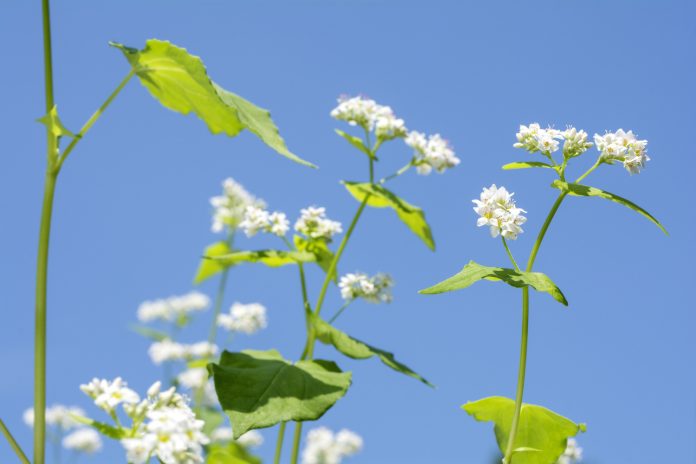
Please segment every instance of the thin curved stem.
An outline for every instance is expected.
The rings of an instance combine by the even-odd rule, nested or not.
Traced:
[[[353,301],[349,300],[343,304],[332,317],[328,322],[329,324],[333,324],[344,311],[350,304]]]
[[[515,269],[515,270],[520,271],[520,269],[510,249],[504,236],[501,235],[502,242],[509,258]]]
[[[59,170],[71,152],[79,142],[86,134],[108,107],[135,74],[135,69],[131,69],[125,78],[121,81],[117,87],[102,104],[92,115],[82,127],[66,148],[63,154],[59,159],[55,167]]]
[[[604,163],[604,159],[600,156],[597,160],[586,172],[576,179],[575,183],[577,183],[583,180],[590,174],[595,170],[602,164]]]
[[[282,454],[282,450],[286,426],[287,422],[281,422],[279,428],[274,457],[274,464],[280,464],[280,459]]]
[[[392,174],[381,179],[379,182],[380,185],[385,183],[388,181],[400,176],[406,172],[413,166],[413,162],[411,160],[410,162]]]
[[[0,418],[0,429],[12,448],[15,453],[20,460],[24,464],[30,464],[30,462],[26,455],[12,435],[7,427],[4,422]]]
[[[218,329],[217,321],[218,317],[221,313],[229,274],[231,267],[226,267],[222,272],[220,279],[214,304],[214,310],[213,317],[209,334],[209,342],[214,343],[217,337],[217,327]],[[234,242],[234,231],[229,231],[226,243],[229,249],[232,250]]]

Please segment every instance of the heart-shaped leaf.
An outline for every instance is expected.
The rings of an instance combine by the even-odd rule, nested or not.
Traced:
[[[585,424],[578,424],[544,407],[528,404],[523,404],[514,445],[515,452],[512,457],[511,464],[555,464],[558,459],[565,451],[567,444],[567,439],[587,430]],[[477,421],[494,422],[494,430],[499,448],[502,453],[506,453],[515,407],[515,402],[509,398],[501,397],[490,397],[465,404],[461,407]]]
[[[481,280],[502,281],[514,287],[521,288],[529,286],[538,291],[548,293],[557,301],[567,306],[568,302],[562,292],[549,277],[542,273],[517,271],[515,269],[483,266],[471,260],[460,272],[449,278],[433,286],[419,291],[419,293],[426,294],[435,294],[459,290],[467,287]]]
[[[574,183],[566,183],[556,179],[552,184],[553,187],[574,196],[580,196],[604,198],[627,207],[637,212],[658,226],[664,233],[668,235],[666,230],[657,219],[645,210],[631,201],[619,196],[597,188]]]
[[[436,248],[430,227],[426,221],[423,210],[407,202],[382,186],[378,184],[350,182],[343,182],[347,189],[359,202],[363,202],[366,196],[368,196],[367,205],[376,208],[384,208],[388,207],[394,210],[403,223],[425,243],[432,251]]]
[[[335,347],[338,351],[347,356],[354,359],[367,359],[376,356],[387,366],[396,371],[416,379],[432,387],[431,383],[405,365],[396,360],[393,354],[367,344],[346,334],[318,317],[313,317],[313,326],[318,340],[325,344]]]
[[[244,129],[248,129],[278,153],[298,163],[312,167],[316,167],[289,151],[268,111],[254,105],[248,101],[222,88],[211,80],[201,59],[166,41],[152,39],[147,41],[144,50],[139,50],[116,43],[110,44],[121,50],[133,68],[140,81],[155,98],[166,108],[186,115],[192,112],[204,121],[213,134],[224,133],[232,138]]]
[[[291,362],[286,360],[275,350],[264,351],[247,350],[237,353],[224,351],[218,364],[209,364],[208,368],[214,378],[215,388],[221,405],[230,418],[233,428],[235,439],[249,430],[268,427],[287,421],[306,421],[317,420],[345,394],[351,383],[351,373],[341,371],[334,362],[319,360]]]

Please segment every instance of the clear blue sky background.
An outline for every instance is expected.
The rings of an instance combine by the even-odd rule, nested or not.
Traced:
[[[50,266],[49,401],[80,405],[97,415],[77,386],[95,376],[122,376],[141,391],[162,373],[146,357],[147,342],[129,330],[140,301],[187,292],[202,249],[212,241],[208,201],[225,177],[233,176],[273,206],[292,215],[308,204],[326,205],[331,216],[347,222],[357,205],[338,183],[339,179],[365,179],[366,162],[332,132],[339,125],[328,116],[339,93],[363,93],[393,107],[412,129],[441,133],[452,141],[463,163],[445,176],[406,176],[393,183],[393,190],[426,210],[439,249],[431,254],[389,211],[368,210],[340,270],[391,271],[397,282],[394,303],[386,308],[356,304],[339,323],[350,334],[391,350],[439,386],[433,391],[372,361],[348,361],[321,347],[319,353],[354,371],[354,387],[319,423],[334,428],[348,427],[364,435],[366,446],[354,463],[487,463],[496,448],[490,426],[473,422],[458,406],[492,394],[514,395],[520,318],[519,291],[490,283],[441,297],[418,296],[415,291],[457,271],[469,259],[494,266],[507,263],[501,245],[476,226],[470,200],[492,182],[508,186],[528,213],[527,233],[512,245],[522,260],[555,196],[549,172],[502,172],[500,165],[526,157],[512,146],[518,124],[536,121],[562,128],[571,123],[592,133],[629,127],[650,141],[651,162],[643,174],[631,177],[620,167],[603,167],[588,183],[630,198],[659,217],[672,234],[668,237],[639,215],[604,200],[572,198],[565,203],[542,249],[536,268],[552,276],[572,303],[567,311],[545,295],[533,295],[526,401],[543,404],[590,427],[580,439],[590,464],[696,462],[696,389],[693,284],[693,155],[696,7],[687,1],[590,1],[474,2],[358,0],[346,1],[92,1],[53,2],[56,98],[65,124],[77,129],[129,70],[125,60],[106,44],[111,39],[140,48],[148,37],[168,39],[203,57],[214,80],[270,110],[292,150],[322,167],[316,172],[282,159],[248,133],[236,139],[210,136],[201,121],[166,111],[134,80],[66,163],[58,188]],[[22,411],[32,403],[33,280],[44,161],[43,129],[33,121],[44,112],[39,1],[4,0],[0,6],[0,42],[4,44],[0,94],[4,146],[0,174],[2,321],[0,328],[0,414],[28,449],[31,431],[21,422]],[[249,267],[233,271],[227,303],[260,301],[269,308],[270,327],[258,336],[237,338],[233,348],[276,348],[289,357],[300,355],[304,325],[295,270]],[[378,172],[385,175],[405,162],[410,152],[399,143],[385,148]],[[93,462],[123,462],[120,447],[112,442]],[[269,457],[276,432],[268,430],[263,455]],[[15,462],[7,445],[0,445],[0,462]],[[201,320],[188,341],[204,336],[207,320]],[[240,242],[249,248],[269,245],[261,239]],[[317,294],[319,273],[312,272],[311,293]],[[331,291],[329,306],[339,305],[338,291]],[[576,163],[584,170],[595,154]],[[212,293],[213,281],[201,287]]]

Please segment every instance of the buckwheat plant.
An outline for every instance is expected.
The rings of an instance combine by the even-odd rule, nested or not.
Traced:
[[[483,189],[479,199],[473,200],[474,212],[478,215],[477,226],[487,227],[492,238],[498,237],[513,267],[484,266],[471,261],[457,274],[421,292],[427,295],[463,289],[481,280],[499,281],[522,290],[522,328],[519,369],[515,399],[494,396],[465,404],[462,408],[477,421],[494,422],[497,442],[503,456],[503,464],[538,464],[579,462],[580,454],[572,437],[585,430],[585,425],[576,423],[544,407],[523,403],[528,337],[530,303],[529,288],[550,294],[555,300],[564,305],[568,304],[563,293],[547,275],[532,271],[539,249],[553,219],[564,200],[569,196],[594,197],[606,199],[625,206],[646,217],[666,233],[661,224],[647,212],[625,198],[582,183],[592,172],[604,165],[621,164],[631,174],[638,173],[647,164],[647,141],[638,139],[631,131],[618,131],[594,136],[594,144],[600,153],[594,164],[572,183],[566,179],[568,165],[592,148],[587,132],[570,127],[565,130],[542,129],[539,124],[521,126],[514,146],[541,157],[543,161],[526,161],[507,164],[502,169],[543,168],[557,175],[551,186],[560,191],[538,234],[523,271],[518,265],[507,243],[522,234],[527,212],[518,205],[507,188],[494,185]]]
[[[113,91],[78,131],[72,132],[60,119],[54,97],[52,44],[50,12],[50,0],[42,0],[45,100],[45,114],[39,120],[45,127],[47,150],[44,189],[38,244],[35,301],[34,433],[33,464],[45,464],[46,420],[46,360],[48,261],[54,195],[59,175],[68,157],[132,78],[136,75],[152,96],[168,109],[184,114],[194,113],[204,121],[213,134],[223,133],[232,138],[246,128],[280,154],[298,163],[313,166],[288,150],[268,112],[222,87],[210,79],[201,59],[168,42],[154,39],[147,41],[144,49],[139,50],[116,43],[109,44],[123,53],[130,66],[130,70]],[[1,419],[0,429],[21,461],[28,464],[29,460]]]
[[[267,205],[230,180],[224,183],[225,194],[211,201],[215,209],[213,230],[226,234],[226,239],[207,246],[196,277],[196,284],[220,273],[215,318],[221,328],[251,333],[266,325],[265,314],[256,306],[233,305],[229,314],[220,314],[220,304],[230,270],[245,263],[258,263],[271,267],[296,266],[298,270],[302,314],[306,325],[306,339],[299,361],[290,361],[275,350],[263,351],[248,350],[237,352],[223,351],[219,361],[208,365],[221,406],[230,418],[235,439],[254,429],[279,425],[274,462],[280,463],[287,421],[295,421],[295,427],[290,462],[296,464],[300,456],[303,421],[316,421],[345,394],[351,383],[352,374],[341,370],[334,361],[314,359],[315,343],[321,342],[354,359],[378,358],[388,367],[430,385],[425,379],[395,359],[394,355],[350,336],[332,325],[351,303],[361,300],[372,303],[387,303],[391,301],[392,277],[382,273],[370,275],[354,269],[339,278],[339,263],[366,207],[390,208],[406,226],[430,248],[434,250],[434,241],[423,211],[399,197],[384,185],[413,168],[418,174],[442,173],[460,163],[449,143],[437,134],[429,136],[407,130],[404,121],[396,116],[391,108],[361,97],[341,97],[331,116],[354,127],[358,136],[339,130],[335,132],[366,158],[367,178],[364,182],[344,181],[343,185],[360,205],[347,226],[333,218],[326,207],[311,204],[301,208],[295,216],[269,209]],[[379,150],[384,144],[401,140],[410,154],[407,163],[394,173],[380,179],[374,172]],[[250,240],[261,235],[276,237],[279,248],[255,250],[238,249],[234,244],[239,231]],[[344,302],[327,322],[321,314],[332,283]],[[314,263],[324,272],[316,299],[310,298],[310,284],[305,267]],[[328,455],[337,457],[328,460],[308,457],[322,454],[311,452],[317,446],[309,444],[303,462],[337,462],[349,452],[334,453],[336,446]]]

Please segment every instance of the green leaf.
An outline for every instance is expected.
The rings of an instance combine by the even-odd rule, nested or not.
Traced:
[[[196,285],[211,277],[216,274],[221,272],[229,266],[209,258],[230,254],[232,250],[226,241],[220,241],[207,246],[203,255],[204,256],[199,265],[194,281]]]
[[[229,416],[233,427],[235,439],[249,430],[268,427],[286,421],[300,421],[317,420],[345,394],[351,383],[351,373],[341,371],[337,365],[330,361],[319,360],[291,362],[286,360],[275,350],[264,351],[246,350],[238,353],[224,351],[218,364],[210,363],[208,367],[213,376],[217,394],[222,407]]]
[[[555,167],[546,163],[541,162],[529,161],[524,161],[522,162],[514,162],[506,164],[501,168],[504,170],[510,170],[532,168],[548,168],[552,169]]]
[[[243,129],[247,129],[256,135],[266,144],[280,154],[294,161],[307,166],[317,167],[289,151],[276,126],[272,120],[269,112],[224,89],[211,80],[201,59],[166,41],[152,39],[147,41],[144,50],[139,50],[116,43],[110,44],[121,50],[148,91],[166,108],[186,115],[192,112],[204,121],[213,134],[223,133],[231,137],[238,135]]]
[[[214,443],[208,447],[208,451],[206,460],[206,464],[261,464],[262,462],[260,458],[254,456],[237,443],[233,442],[224,444]]]
[[[434,387],[431,383],[405,365],[396,360],[393,354],[367,344],[359,340],[354,338],[334,327],[319,317],[313,317],[313,326],[318,340],[324,344],[333,346],[341,353],[353,359],[368,359],[376,356],[387,366],[396,371],[416,379],[424,383],[429,386]]]
[[[79,423],[92,427],[102,434],[108,437],[116,440],[120,440],[129,436],[130,430],[126,428],[118,428],[89,418],[74,414],[70,414],[70,417]]]
[[[369,148],[365,146],[362,139],[358,137],[353,136],[343,131],[336,129],[335,132],[349,142],[352,146],[356,148],[365,154],[370,158],[374,160],[377,159],[373,152]]]
[[[424,212],[419,208],[410,204],[382,186],[377,184],[352,182],[344,181],[343,183],[351,194],[360,202],[364,201],[365,197],[369,195],[367,205],[376,208],[383,208],[388,207],[393,209],[401,220],[414,233],[432,250],[436,248],[430,227],[426,221]]]
[[[299,251],[304,251],[314,254],[317,263],[324,272],[328,273],[334,258],[334,254],[329,248],[325,240],[308,240],[296,235],[294,237],[294,244]],[[337,272],[335,269],[330,279],[336,282],[337,280]]]
[[[48,113],[42,117],[36,120],[47,127],[55,137],[61,137],[65,136],[70,137],[75,137],[75,134],[65,127],[61,121],[58,115],[57,110],[57,106],[54,105]]]
[[[240,251],[212,257],[209,258],[225,266],[230,266],[245,262],[254,263],[261,263],[270,267],[277,267],[300,262],[312,262],[316,261],[315,255],[311,253],[302,251],[259,250],[255,251]]]
[[[513,464],[554,464],[566,449],[567,439],[585,431],[587,427],[583,424],[578,424],[543,407],[529,404],[523,404],[514,445],[515,452],[511,460]],[[489,397],[473,402],[469,402],[461,407],[476,420],[484,422],[493,422],[497,443],[502,453],[506,452],[516,402],[508,398],[502,397]]]
[[[170,338],[169,334],[163,331],[154,329],[146,326],[138,325],[132,325],[131,329],[138,334],[146,338],[156,341],[162,341]]]
[[[659,227],[664,233],[668,235],[666,230],[655,217],[642,208],[630,201],[617,195],[611,193],[600,189],[579,184],[573,183],[566,183],[556,179],[552,184],[553,187],[574,196],[584,196],[591,197],[591,196],[603,198],[625,206],[642,215]]]
[[[419,291],[422,294],[435,294],[459,290],[467,287],[483,279],[493,281],[502,281],[514,287],[521,288],[529,286],[538,291],[548,293],[557,301],[567,306],[568,303],[562,292],[549,277],[544,274],[537,272],[525,272],[507,268],[483,266],[471,260],[460,272],[449,278],[433,286]]]

